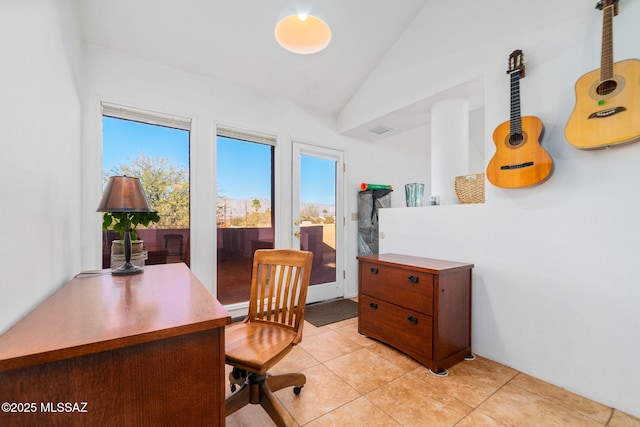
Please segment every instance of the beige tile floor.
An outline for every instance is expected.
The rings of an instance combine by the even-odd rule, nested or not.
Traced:
[[[443,426],[476,427],[513,426],[640,427],[640,419],[574,394],[500,364],[479,356],[474,361],[464,361],[449,369],[449,375],[444,378],[435,377],[424,367],[412,359],[383,344],[358,334],[356,318],[318,328],[305,322],[303,341],[273,369],[271,373],[302,372],[307,376],[307,383],[298,397],[294,395],[291,388],[278,391],[276,396],[300,426],[311,427],[356,426],[399,426],[434,427]],[[274,425],[259,405],[250,405],[227,417],[227,427],[265,427]]]

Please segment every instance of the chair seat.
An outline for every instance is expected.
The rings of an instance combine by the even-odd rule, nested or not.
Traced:
[[[294,330],[269,324],[257,322],[241,323],[225,328],[225,349],[226,363],[239,368],[258,374],[265,374],[269,368],[280,360],[291,350],[296,334]]]

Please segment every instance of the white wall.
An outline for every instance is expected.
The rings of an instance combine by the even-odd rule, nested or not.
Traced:
[[[391,194],[392,207],[406,207],[404,186],[408,183],[425,183],[425,194],[428,190],[431,173],[430,158],[430,135],[428,126],[423,126],[407,132],[393,136],[377,142],[365,142],[353,139],[348,142],[350,155],[349,170],[350,175],[353,179],[353,187],[349,189],[353,199],[357,202],[357,194],[361,182],[381,184],[391,184],[394,190]],[[353,206],[357,208],[357,203]]]
[[[582,74],[599,67],[601,13],[582,0],[520,2],[461,0],[453,9],[445,2],[430,2],[339,117],[339,127],[348,128],[373,119],[388,105],[402,107],[476,75],[485,75],[485,163],[496,152],[491,137],[494,128],[509,118],[509,81],[505,73],[507,56],[515,49],[523,49],[527,59],[527,77],[521,81],[522,114],[539,116],[547,129],[542,143],[554,159],[555,170],[549,181],[532,188],[506,190],[487,185],[486,204],[382,210],[381,229],[387,236],[381,242],[381,252],[395,252],[474,263],[473,348],[477,353],[636,416],[640,416],[640,281],[636,272],[640,253],[639,186],[640,143],[594,151],[579,151],[564,141],[563,130],[574,104],[574,83]],[[640,38],[640,2],[620,2],[620,15],[614,19],[615,60],[640,56],[637,42]]]
[[[424,126],[374,143],[345,138],[348,149],[347,172],[347,231],[346,242],[347,248],[345,297],[357,296],[358,289],[357,284],[357,218],[353,220],[353,214],[357,214],[358,191],[362,182],[380,184],[391,184],[394,190],[391,194],[391,205],[398,208],[406,206],[404,185],[413,182],[425,183],[425,195],[429,185],[430,174],[429,127]]]
[[[74,9],[68,0],[7,1],[1,0],[0,6],[0,55],[2,62],[0,69],[0,172],[0,199],[2,206],[0,213],[0,272],[0,334],[4,331],[75,274],[80,269],[80,137],[81,121],[79,93],[82,82],[82,57]]]

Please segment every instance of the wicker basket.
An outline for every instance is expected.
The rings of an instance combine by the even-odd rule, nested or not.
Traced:
[[[455,179],[455,192],[461,204],[485,203],[485,175],[483,172],[478,174],[473,174],[461,176],[457,176]]]

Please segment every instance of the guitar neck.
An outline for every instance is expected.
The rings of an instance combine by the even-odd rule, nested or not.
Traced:
[[[601,82],[609,80],[614,77],[613,70],[613,33],[612,29],[613,23],[613,17],[615,13],[615,5],[613,4],[603,9],[603,31],[602,36],[601,59]]]
[[[511,97],[510,106],[511,110],[510,117],[510,135],[518,135],[522,134],[521,114],[520,99],[520,70],[516,70],[510,74],[511,86]]]

